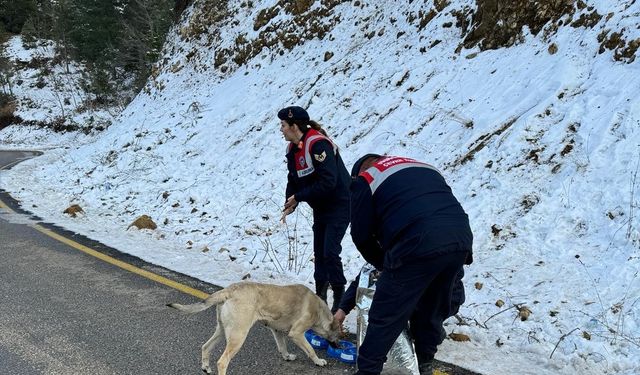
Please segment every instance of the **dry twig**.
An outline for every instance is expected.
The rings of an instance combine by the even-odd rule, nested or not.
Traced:
[[[577,327],[567,333],[562,335],[556,344],[552,352],[551,353],[549,358],[551,359],[553,355],[560,343],[561,342],[568,336],[580,328]]]

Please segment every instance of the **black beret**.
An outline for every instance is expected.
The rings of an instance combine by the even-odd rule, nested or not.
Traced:
[[[301,125],[305,125],[309,123],[310,119],[309,115],[306,110],[298,106],[290,106],[280,110],[278,113],[278,119],[285,120],[291,123],[295,123]]]
[[[382,156],[378,154],[366,154],[357,160],[355,164],[354,164],[352,168],[351,175],[352,179],[354,179],[359,175],[360,171],[361,168],[365,160],[371,157],[375,157],[378,158]]]

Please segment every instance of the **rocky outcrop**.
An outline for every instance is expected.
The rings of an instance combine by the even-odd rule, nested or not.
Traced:
[[[479,45],[482,50],[494,49],[511,46],[520,40],[524,26],[528,27],[531,33],[536,35],[547,25],[561,25],[563,16],[572,14],[575,9],[574,4],[576,0],[541,0],[533,2],[528,0],[515,0],[506,2],[501,0],[477,0],[477,9],[472,17],[471,30],[463,42],[465,47],[469,48]]]

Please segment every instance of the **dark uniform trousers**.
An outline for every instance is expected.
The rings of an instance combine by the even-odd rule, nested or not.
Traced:
[[[358,361],[358,374],[380,374],[388,352],[409,321],[409,327],[415,346],[417,356],[420,361],[432,359],[437,350],[437,346],[444,340],[442,322],[451,316],[457,306],[452,305],[452,296],[457,276],[466,260],[468,252],[458,251],[428,257],[406,258],[397,268],[389,269],[385,268],[377,282],[375,296],[369,312],[368,326],[364,341],[359,350]]]
[[[314,243],[314,258],[315,266],[314,277],[316,286],[320,286],[328,282],[333,286],[345,286],[346,280],[340,255],[342,250],[341,243],[349,224],[349,220],[328,222],[315,220],[313,225]]]

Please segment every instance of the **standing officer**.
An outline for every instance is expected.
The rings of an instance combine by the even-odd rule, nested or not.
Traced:
[[[289,142],[286,155],[288,171],[288,181],[286,189],[286,201],[283,211],[282,222],[294,210],[299,202],[307,202],[313,210],[314,220],[313,228],[314,238],[314,251],[316,294],[326,302],[328,288],[330,284],[333,292],[333,303],[332,312],[336,311],[344,292],[346,281],[340,256],[342,248],[341,243],[349,223],[349,188],[350,178],[338,151],[337,147],[318,123],[311,120],[306,110],[297,106],[291,106],[278,111],[278,117],[281,121],[281,131],[285,139]]]
[[[388,352],[399,335],[409,322],[409,329],[414,342],[421,374],[432,374],[432,363],[438,345],[444,340],[442,322],[452,314],[452,293],[456,280],[456,276],[463,265],[472,263],[472,236],[467,215],[436,167],[409,158],[368,154],[359,159],[352,169],[351,200],[351,232],[354,244],[365,259],[383,271],[376,284],[376,290],[369,313],[368,329],[358,355],[358,375],[380,374]]]

